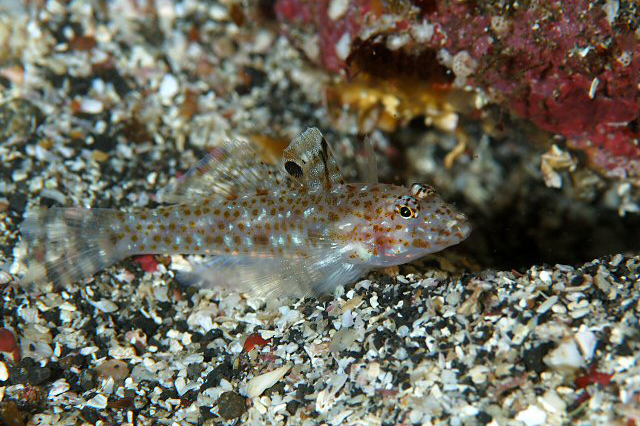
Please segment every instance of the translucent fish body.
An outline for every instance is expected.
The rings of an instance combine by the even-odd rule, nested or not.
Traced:
[[[344,183],[326,143],[317,129],[310,129],[291,143],[285,153],[281,170],[272,171],[264,163],[256,162],[257,154],[245,145],[231,146],[225,155],[206,161],[171,188],[174,204],[151,210],[124,212],[114,210],[71,208],[32,211],[22,228],[27,250],[28,270],[24,282],[53,281],[59,283],[76,281],[128,256],[151,253],[212,255],[211,261],[194,270],[191,281],[203,285],[220,284],[264,295],[289,294],[298,296],[329,291],[355,280],[372,268],[402,264],[458,243],[468,236],[471,228],[465,216],[443,201],[430,186],[415,183],[411,188],[375,183]],[[234,165],[246,171],[238,177]],[[211,186],[201,184],[208,180],[214,182]]]

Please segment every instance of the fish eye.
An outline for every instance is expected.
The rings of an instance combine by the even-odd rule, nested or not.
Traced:
[[[406,219],[418,217],[420,209],[419,203],[417,199],[412,196],[401,196],[397,198],[395,205],[395,211],[402,217]]]
[[[409,218],[413,217],[413,213],[411,209],[409,207],[405,206],[401,206],[399,210],[400,215],[404,218]]]

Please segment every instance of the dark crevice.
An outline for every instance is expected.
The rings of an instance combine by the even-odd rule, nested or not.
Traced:
[[[612,191],[612,183],[601,177],[597,177],[598,184],[580,186],[580,181],[584,175],[594,176],[598,174],[586,168],[588,163],[581,152],[570,152],[579,164],[574,172],[560,171],[564,187],[557,189],[546,187],[539,171],[541,154],[550,148],[540,144],[522,124],[507,120],[504,127],[510,132],[490,141],[490,148],[481,154],[491,157],[485,166],[487,176],[473,170],[467,162],[447,171],[443,166],[445,157],[453,146],[443,141],[452,136],[447,134],[433,138],[424,138],[436,130],[424,126],[423,118],[419,117],[402,130],[389,135],[395,156],[386,158],[390,175],[380,177],[382,181],[409,184],[417,178],[434,185],[445,201],[453,204],[470,218],[474,230],[466,241],[447,250],[464,256],[480,269],[519,270],[542,264],[564,264],[576,266],[605,255],[640,252],[640,214],[629,213],[622,218],[617,210],[606,203],[607,191]],[[424,175],[413,169],[411,156],[416,145],[424,148],[420,155],[430,155],[438,165],[433,175]],[[488,200],[478,203],[465,198],[465,188],[452,182],[464,175],[467,183],[472,181],[491,194]],[[478,124],[462,123],[462,128],[469,138],[468,152],[478,156],[478,145],[482,132]],[[500,176],[500,182],[495,183],[495,176]]]

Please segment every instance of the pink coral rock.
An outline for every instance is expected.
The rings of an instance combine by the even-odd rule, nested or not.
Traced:
[[[640,6],[637,2],[572,0],[560,2],[480,2],[445,0],[399,1],[367,0],[324,0],[313,2],[302,0],[277,0],[275,7],[276,13],[291,34],[301,32],[318,41],[317,62],[330,71],[350,73],[380,68],[372,58],[385,57],[384,65],[392,70],[411,68],[410,58],[417,58],[414,67],[422,70],[445,65],[455,72],[459,82],[484,90],[496,101],[545,130],[563,135],[571,147],[585,151],[594,167],[607,176],[634,179],[640,184],[640,20]],[[425,53],[434,60],[431,65],[424,63]],[[393,58],[402,58],[401,64]]]

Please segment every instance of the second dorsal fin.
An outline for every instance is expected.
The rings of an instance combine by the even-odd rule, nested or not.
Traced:
[[[215,196],[230,199],[244,194],[256,192],[271,191],[283,185],[287,185],[287,177],[276,168],[261,161],[262,155],[252,143],[244,141],[232,140],[213,150],[195,166],[179,179],[158,192],[158,201],[166,203],[179,203],[199,201],[203,198]]]

